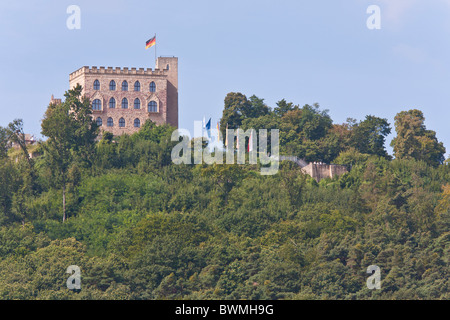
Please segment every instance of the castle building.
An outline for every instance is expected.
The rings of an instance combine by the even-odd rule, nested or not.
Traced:
[[[78,84],[82,85],[84,95],[90,99],[93,110],[93,116],[102,131],[107,131],[116,135],[136,133],[148,118],[157,124],[169,124],[177,128],[178,124],[178,57],[158,57],[156,63],[155,69],[133,68],[91,67],[85,66],[71,73],[69,77],[71,90]]]
[[[343,174],[349,172],[346,166],[332,164],[316,163],[310,163],[301,170],[306,174],[308,174],[318,182],[323,179],[328,178],[332,178]]]
[[[330,178],[341,175],[348,172],[348,168],[346,166],[331,164],[327,164],[320,162],[313,162],[309,163],[304,160],[299,158],[295,156],[280,156],[280,161],[291,161],[297,164],[301,169],[304,174],[308,174],[318,182],[323,179]]]

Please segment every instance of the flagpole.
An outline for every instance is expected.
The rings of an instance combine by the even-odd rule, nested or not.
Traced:
[[[156,32],[154,37],[155,39],[155,68],[156,70],[157,55],[157,47],[156,36]]]

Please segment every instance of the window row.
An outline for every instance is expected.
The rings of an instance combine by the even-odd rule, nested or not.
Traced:
[[[158,112],[158,105],[156,101],[151,101],[148,103],[147,110],[149,112]],[[102,109],[102,103],[100,99],[97,99],[93,100],[92,105],[93,110],[97,111],[101,111]],[[129,103],[127,98],[123,98],[121,102],[121,108],[124,109],[128,109]],[[116,102],[115,98],[111,97],[109,101],[109,108],[112,109],[116,108]],[[141,109],[141,102],[139,98],[136,98],[133,105],[135,110],[136,109]]]
[[[114,121],[110,116],[107,120],[107,127],[113,127],[114,125]],[[139,128],[140,128],[141,124],[140,119],[136,118],[133,123],[134,127]],[[124,127],[126,126],[126,122],[124,118],[120,118],[119,121],[119,127]],[[103,125],[103,121],[101,117],[98,117],[96,121],[99,127]]]
[[[112,79],[109,84],[109,90],[111,91],[115,91],[116,89],[116,82]],[[156,92],[156,86],[155,82],[152,81],[149,85],[149,91],[152,92]],[[126,80],[122,82],[121,86],[121,90],[124,91],[128,91],[128,83]],[[134,91],[138,91],[137,92],[141,91],[141,86],[139,81],[134,82]],[[93,85],[93,89],[96,90],[100,90],[100,84],[99,80],[95,80]]]

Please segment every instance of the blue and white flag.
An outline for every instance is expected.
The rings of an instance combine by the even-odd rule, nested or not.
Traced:
[[[210,133],[211,127],[211,117],[207,123],[206,123],[205,127],[207,134],[208,139],[210,139],[211,135]]]

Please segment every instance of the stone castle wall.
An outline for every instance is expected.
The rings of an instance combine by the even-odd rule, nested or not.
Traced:
[[[166,119],[167,123],[171,124],[176,127],[178,127],[178,58],[174,57],[158,57],[156,64],[156,70],[163,70],[167,71],[167,106]]]
[[[348,170],[346,166],[337,165],[331,164],[327,164],[309,163],[308,165],[302,168],[303,172],[309,175],[313,178],[318,182],[323,179],[328,178],[333,178],[333,177],[341,175],[347,172],[348,172]]]
[[[100,118],[102,123],[101,130],[112,132],[114,135],[129,134],[136,132],[141,128],[134,126],[135,119],[139,119],[141,127],[148,118],[158,124],[163,124],[167,123],[178,128],[178,59],[174,57],[158,57],[155,70],[148,69],[100,67],[82,67],[69,75],[70,89],[79,84],[83,87],[83,94],[90,99],[91,103],[96,99],[101,100],[101,110],[93,110],[94,119]],[[150,101],[157,102],[157,112],[150,112],[147,107]],[[122,81],[128,81],[128,91],[122,91]],[[114,98],[116,103],[115,108],[110,108],[109,104],[110,98]],[[140,100],[140,109],[134,109],[135,98]],[[110,90],[110,80],[115,80],[116,90]],[[125,97],[128,101],[128,108],[122,108],[122,101]],[[134,91],[134,85],[138,80],[140,85],[140,91]],[[150,85],[153,81],[156,86],[155,92],[150,92]],[[125,127],[119,127],[119,119],[125,120]],[[93,83],[98,80],[100,84],[100,88],[96,90]],[[108,127],[108,118],[113,119],[113,125]]]

